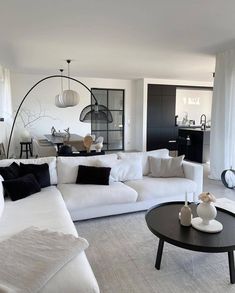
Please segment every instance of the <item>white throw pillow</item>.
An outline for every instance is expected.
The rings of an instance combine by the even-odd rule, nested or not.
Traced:
[[[109,154],[107,155],[87,156],[88,157],[83,156],[79,157],[57,157],[57,162],[58,182],[59,184],[76,183],[77,176],[78,172],[78,167],[79,165],[92,166],[97,166],[97,160],[111,161],[117,159],[117,155],[115,154]]]
[[[184,177],[184,173],[182,163],[184,158],[184,154],[183,156],[170,158],[159,158],[150,156],[149,158],[150,166],[150,176],[155,177]]]
[[[167,149],[157,149],[159,150],[155,150],[146,152],[120,152],[118,153],[118,157],[121,159],[137,159],[141,158],[142,162],[142,167],[144,177],[150,173],[150,170],[148,158],[149,155],[156,157],[164,158],[168,158],[169,156],[169,150]]]
[[[123,182],[125,181],[142,179],[142,162],[141,158],[135,159],[120,159],[112,162],[112,164],[106,164],[103,162],[97,161],[97,165],[100,166],[107,167],[111,167],[110,178],[111,181]]]
[[[0,218],[2,214],[4,209],[4,195],[2,182],[3,180],[2,176],[0,176]]]

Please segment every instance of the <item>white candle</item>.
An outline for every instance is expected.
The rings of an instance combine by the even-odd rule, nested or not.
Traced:
[[[185,206],[188,206],[187,193],[186,191],[185,194]]]

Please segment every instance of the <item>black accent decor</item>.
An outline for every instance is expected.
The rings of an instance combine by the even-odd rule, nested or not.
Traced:
[[[47,163],[41,164],[26,164],[20,163],[20,171],[22,176],[28,174],[33,174],[41,187],[42,188],[50,186],[50,178],[49,167]]]
[[[226,180],[226,173],[229,172],[233,173],[234,176],[235,174],[235,169],[234,171],[231,167],[231,169],[224,170],[221,175],[221,180],[225,187],[229,188],[230,189],[234,189],[235,187],[235,186],[229,186],[227,181]]]
[[[179,128],[178,135],[179,135],[178,140],[178,155],[182,155],[185,154],[185,159],[191,161],[197,162],[200,163],[204,163],[208,161],[209,160],[210,142],[210,130],[193,129],[185,128]],[[190,139],[190,143],[188,145],[188,139]]]
[[[157,205],[148,210],[145,217],[147,225],[151,232],[159,238],[158,251],[155,266],[158,271],[160,268],[163,248],[164,246],[164,241],[176,246],[189,250],[212,253],[216,253],[227,252],[228,254],[230,278],[230,283],[235,284],[235,277],[234,256],[233,252],[235,249],[235,233],[231,232],[235,230],[235,218],[233,213],[217,207],[217,220],[223,224],[223,229],[221,232],[212,234],[199,231],[191,227],[185,227],[180,225],[178,215],[181,208],[184,204],[184,202],[169,202]],[[196,215],[196,204],[190,204],[194,218]]]
[[[63,155],[68,156],[72,155],[72,147],[68,145],[61,145],[58,150],[58,155]]]
[[[1,182],[3,183],[4,190],[9,197],[10,197],[12,201],[14,201],[27,197],[32,194],[39,192],[40,192],[41,188],[38,182],[33,174],[28,174],[26,175],[18,178],[5,181]]]
[[[76,183],[81,184],[88,184],[105,185],[109,185],[109,177],[111,169],[112,168],[106,167],[99,167],[89,166],[79,165],[78,169],[78,173]]]
[[[5,180],[15,179],[19,177],[20,177],[20,167],[17,163],[13,162],[10,166],[6,167],[0,167],[0,174],[3,178]]]

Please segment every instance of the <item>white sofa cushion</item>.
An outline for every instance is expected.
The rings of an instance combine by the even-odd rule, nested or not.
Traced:
[[[1,218],[4,208],[4,203],[5,205],[4,198],[4,194],[2,182],[3,180],[2,176],[0,176],[0,218]]]
[[[138,158],[119,159],[115,160],[109,160],[109,162],[102,160],[97,159],[97,166],[100,167],[109,167],[111,168],[110,177],[110,182],[123,182],[129,180],[135,180],[142,179],[142,161],[140,157],[136,157]]]
[[[183,156],[168,158],[159,158],[151,156],[149,156],[150,172],[149,176],[156,177],[184,177],[183,165],[182,165],[184,157],[184,154]]]
[[[134,189],[138,194],[138,201],[149,200],[160,197],[169,196],[175,196],[184,195],[186,191],[190,193],[195,192],[197,187],[196,183],[190,179],[173,177],[171,178],[161,178],[143,177],[143,180],[137,180],[129,181],[125,182],[126,185]]]
[[[10,166],[9,165],[14,162],[15,162],[19,164],[20,162],[24,164],[42,164],[47,163],[49,166],[50,180],[52,185],[56,185],[57,183],[57,174],[56,161],[56,157],[41,157],[43,158],[39,158],[21,159],[8,159],[0,160],[0,167]]]
[[[152,156],[162,158],[168,158],[169,156],[169,150],[167,149],[157,149],[159,150],[155,150],[146,152],[120,152],[118,153],[118,157],[121,159],[126,159],[133,158],[133,159],[137,158],[141,158],[142,160],[142,167],[143,175],[145,176],[149,174],[150,173],[150,169],[148,160],[148,156]]]
[[[18,201],[6,201],[4,212],[0,221],[0,241],[1,241],[18,232],[31,226],[34,226],[43,229],[49,229],[60,232],[67,233],[77,236],[77,232],[72,222],[69,214],[59,190],[54,186],[49,186],[51,187],[43,188],[40,192]],[[43,293],[61,292],[80,293],[90,293],[99,292],[98,285],[84,252],[82,252],[55,274],[43,288],[40,292]]]
[[[107,155],[94,156],[82,157],[57,157],[57,164],[58,180],[58,184],[75,183],[76,181],[78,171],[78,167],[79,165],[92,166],[97,166],[97,159],[102,160],[102,159],[107,161],[112,160],[110,161],[118,159],[116,154],[109,154]]]
[[[66,184],[59,184],[57,187],[60,191],[65,201],[67,207],[69,211],[72,211],[89,207],[106,205],[113,204],[135,202],[137,199],[138,195],[136,191],[120,182],[112,182],[109,186],[100,185]]]

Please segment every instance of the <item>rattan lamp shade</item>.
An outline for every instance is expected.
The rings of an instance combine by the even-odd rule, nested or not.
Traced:
[[[108,108],[106,106],[102,105],[91,104],[91,105],[86,106],[82,111],[80,115],[80,121],[90,123],[96,121],[94,122],[105,123],[112,123],[113,121],[112,115]]]

